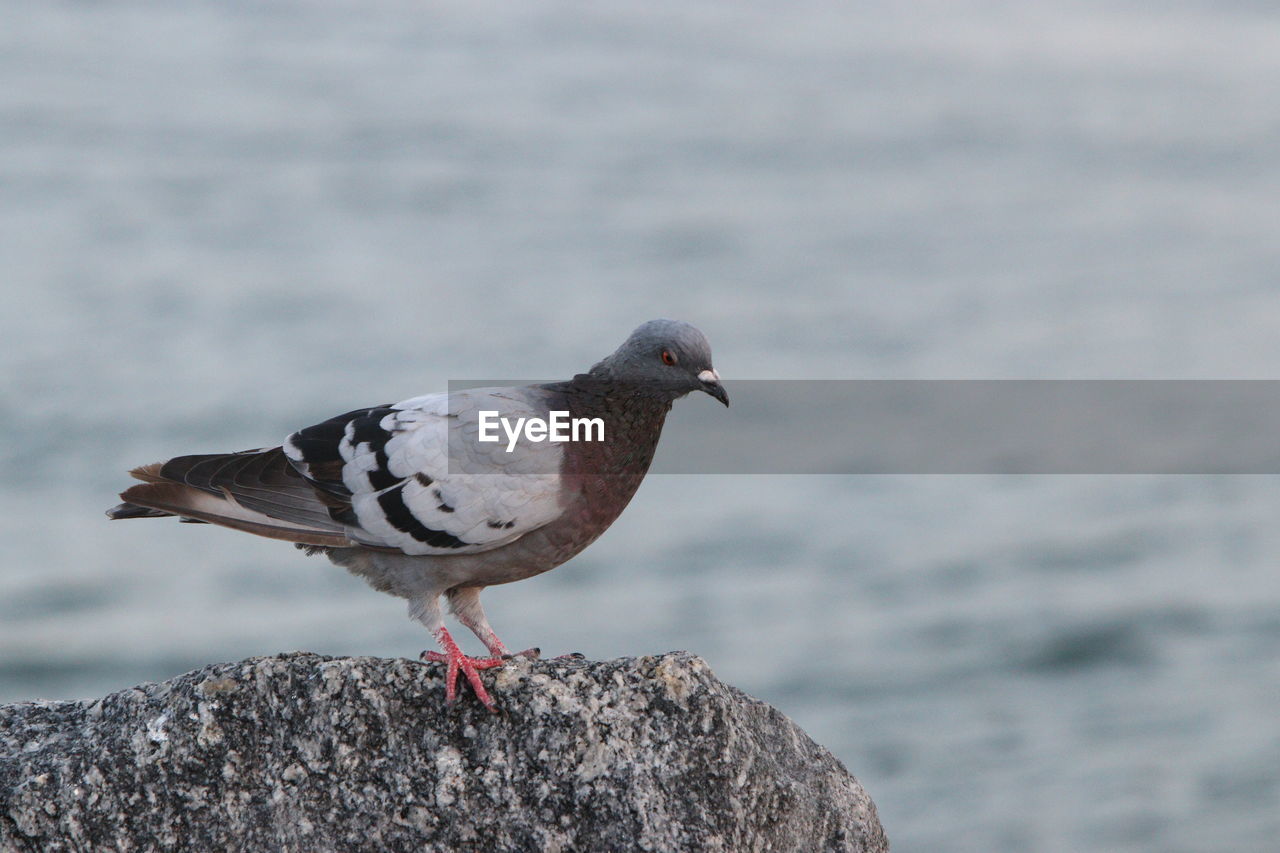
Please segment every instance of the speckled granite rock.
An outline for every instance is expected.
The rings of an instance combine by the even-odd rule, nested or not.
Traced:
[[[94,701],[0,705],[0,850],[541,850],[807,850],[882,851],[888,847],[872,801],[839,762],[776,710],[719,681],[701,659],[686,653],[598,662],[576,660],[518,661],[484,676],[495,688],[504,713],[491,716],[468,694],[451,708],[443,703],[442,667],[405,660],[339,659],[297,653],[208,667],[161,684],[147,684]]]

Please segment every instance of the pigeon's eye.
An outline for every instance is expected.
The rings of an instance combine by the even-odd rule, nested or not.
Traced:
[[[661,354],[662,361],[665,365],[672,366],[677,365],[677,360],[674,354],[669,350],[664,349]]]

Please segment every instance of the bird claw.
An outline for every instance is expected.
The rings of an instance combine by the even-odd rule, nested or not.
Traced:
[[[505,661],[499,658],[475,658],[464,655],[450,637],[448,643],[442,638],[441,642],[446,652],[424,651],[420,656],[422,660],[430,662],[442,662],[447,665],[446,678],[446,701],[451,704],[456,700],[459,675],[464,675],[477,697],[490,712],[497,713],[496,705],[481,681],[479,671],[502,666]]]
[[[509,660],[520,657],[524,657],[533,660],[539,660],[541,653],[540,647],[533,647],[518,652],[508,653],[501,656],[502,661]]]

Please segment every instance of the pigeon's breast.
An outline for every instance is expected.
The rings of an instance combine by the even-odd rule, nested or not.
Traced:
[[[567,400],[560,404],[577,416],[601,417],[605,421],[604,440],[565,443],[560,472],[560,503],[563,511],[556,519],[496,551],[454,558],[460,569],[463,562],[472,563],[467,571],[472,583],[490,585],[516,581],[548,571],[574,557],[603,534],[627,506],[643,480],[652,461],[669,404],[645,402],[620,405],[613,399],[598,405],[582,405],[580,401]]]
[[[560,562],[568,559],[597,538],[614,522],[629,503],[643,480],[651,464],[669,405],[642,400],[623,406],[602,406],[589,414],[604,419],[604,441],[566,444],[561,470],[563,513],[546,531],[549,540],[565,553]]]

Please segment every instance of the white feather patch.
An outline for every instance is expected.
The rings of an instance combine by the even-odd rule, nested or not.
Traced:
[[[391,437],[385,442],[386,473],[397,479],[395,484],[375,492],[368,475],[379,468],[377,453],[369,442],[351,443],[351,427],[340,451],[346,463],[343,473],[361,529],[349,534],[369,544],[392,546],[414,555],[474,553],[500,547],[557,518],[561,514],[559,473],[563,450],[559,444],[524,442],[511,454],[494,444],[477,442],[479,410],[497,410],[507,417],[546,417],[546,411],[530,400],[496,389],[476,389],[471,391],[426,395],[401,402],[378,425]],[[429,532],[437,532],[465,543],[456,548],[424,541],[424,529],[404,530],[406,518],[392,519],[379,497],[396,507],[395,496],[384,493],[396,490],[415,522]]]

